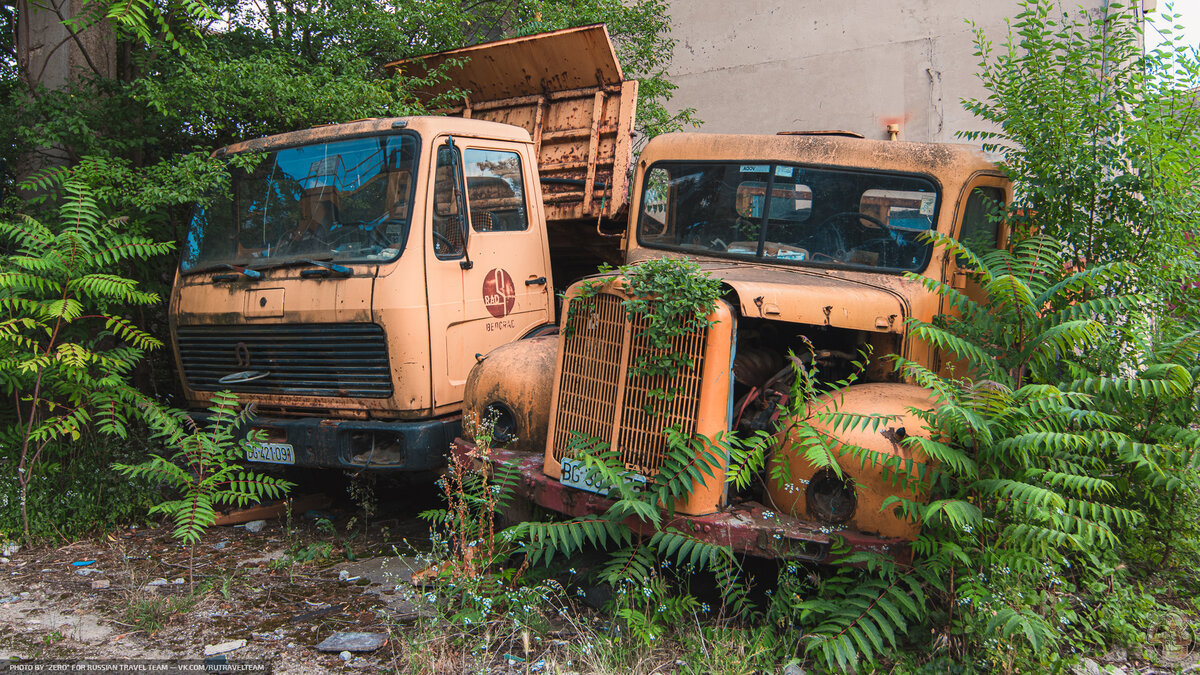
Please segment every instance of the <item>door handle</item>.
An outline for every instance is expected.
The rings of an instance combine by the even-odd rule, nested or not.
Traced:
[[[548,282],[545,276],[535,278],[528,279],[524,282],[526,286],[540,285],[544,285]]]

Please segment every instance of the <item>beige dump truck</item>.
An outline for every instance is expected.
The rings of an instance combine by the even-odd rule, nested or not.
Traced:
[[[233,144],[216,154],[231,159],[232,182],[211,201],[194,210],[169,304],[172,343],[188,405],[201,412],[215,392],[227,389],[258,408],[254,425],[269,436],[249,459],[269,463],[386,470],[423,470],[441,465],[446,448],[459,433],[463,387],[475,360],[498,346],[545,331],[555,323],[552,259],[590,271],[605,255],[620,255],[608,230],[624,224],[637,83],[623,78],[604,26],[591,26],[482,45],[390,65],[417,75],[456,58],[448,82],[423,93],[430,99],[454,88],[470,91],[441,116],[362,120]]]
[[[960,146],[865,140],[836,134],[756,136],[687,133],[661,136],[649,141],[637,164],[624,252],[629,263],[664,257],[687,257],[721,282],[724,294],[707,327],[677,339],[671,350],[689,355],[691,364],[672,375],[642,376],[630,366],[648,354],[643,319],[631,319],[621,305],[626,296],[620,277],[590,279],[569,289],[561,334],[508,344],[489,353],[470,375],[463,405],[468,414],[498,420],[496,435],[515,439],[488,454],[489,460],[519,467],[523,496],[544,507],[575,517],[604,511],[610,503],[575,454],[576,438],[592,439],[619,453],[627,470],[645,478],[657,473],[667,450],[666,427],[715,439],[722,434],[776,433],[770,462],[790,464],[790,480],[765,479],[759,490],[737,494],[725,480],[727,464],[716,467],[675,510],[671,526],[749,555],[826,560],[834,531],[853,547],[902,554],[919,529],[882,506],[897,491],[876,466],[846,455],[838,462],[848,481],[828,469],[817,471],[798,454],[782,413],[791,391],[793,352],[829,382],[848,376],[859,353],[869,346],[872,356],[859,381],[836,394],[838,411],[893,416],[879,430],[848,433],[826,428],[832,444],[849,443],[908,461],[913,473],[926,458],[914,455],[900,440],[923,429],[908,407],[929,408],[928,392],[897,377],[884,357],[896,353],[938,371],[947,365],[933,348],[913,339],[906,329],[907,319],[929,320],[951,308],[906,273],[946,282],[968,294],[979,293],[951,255],[919,236],[932,230],[994,245],[1005,235],[993,209],[1010,198],[1008,181],[978,151]],[[805,417],[834,405],[832,397],[801,404]],[[457,442],[456,456],[478,460],[471,438]],[[665,400],[647,395],[652,390],[676,392]]]

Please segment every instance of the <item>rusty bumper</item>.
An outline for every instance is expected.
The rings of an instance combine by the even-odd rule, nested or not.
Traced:
[[[807,561],[821,563],[830,562],[835,539],[840,538],[851,552],[871,551],[887,555],[902,563],[912,559],[908,540],[882,538],[853,531],[826,528],[771,510],[756,502],[745,502],[724,508],[713,514],[695,516],[677,515],[668,521],[666,526],[688,533],[702,541],[730,547],[735,553],[771,559]],[[602,513],[614,502],[599,495],[565,486],[544,474],[542,464],[545,458],[540,454],[497,449],[490,450],[484,459],[474,445],[459,438],[451,447],[454,461],[464,464],[485,461],[513,466],[521,475],[516,487],[521,496],[544,508],[573,517]],[[654,526],[630,518],[624,523],[640,534],[648,536],[654,533]]]
[[[294,461],[286,464],[303,467],[366,470],[382,472],[412,472],[436,470],[444,465],[444,447],[461,432],[461,417],[454,415],[450,417],[411,421],[386,421],[309,418],[280,418],[256,417],[235,432],[238,436],[253,429],[264,431],[266,443],[291,445]],[[207,426],[211,417],[210,413],[191,413],[192,417],[201,428]],[[252,461],[248,465],[262,467],[261,463]]]

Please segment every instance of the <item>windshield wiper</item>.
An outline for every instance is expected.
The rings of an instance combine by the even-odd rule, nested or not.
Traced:
[[[322,268],[321,270],[302,270],[300,274],[304,278],[317,276],[326,277],[332,272],[344,276],[350,276],[352,272],[351,268],[329,262],[324,262],[308,259],[303,259],[295,262],[307,263]]]
[[[329,262],[333,257],[324,257],[319,259],[305,258],[295,258],[284,260],[275,260],[267,259],[256,265],[256,269],[260,270],[293,267],[300,265],[310,265],[325,269],[319,270],[308,270],[302,271],[302,275],[328,275],[331,271],[344,276],[352,275],[352,270],[347,267]]]
[[[260,279],[263,275],[256,270],[225,263],[219,263],[210,266],[203,271],[208,271],[214,269],[228,269],[233,270],[239,274],[219,274],[213,276],[213,282],[235,280],[239,278],[243,275],[252,279]]]

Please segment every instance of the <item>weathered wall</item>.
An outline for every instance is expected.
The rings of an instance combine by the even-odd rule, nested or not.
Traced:
[[[671,108],[695,107],[704,131],[728,133],[773,133],[786,130],[845,129],[871,138],[887,138],[886,124],[898,122],[902,141],[954,141],[956,131],[979,128],[979,123],[961,107],[961,99],[985,95],[977,77],[972,20],[999,44],[1006,36],[1005,20],[1020,12],[1017,0],[975,2],[968,0],[857,0],[849,2],[802,0],[673,0],[671,7],[672,36],[677,42],[669,72],[678,87]],[[1066,0],[1069,9],[1102,7],[1102,0]]]

